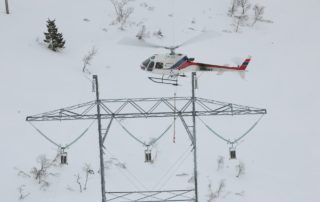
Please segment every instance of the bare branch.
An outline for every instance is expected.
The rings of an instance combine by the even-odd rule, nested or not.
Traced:
[[[225,180],[223,179],[221,180],[220,180],[217,191],[216,192],[217,197],[219,197],[221,193],[225,187]]]
[[[5,0],[5,2],[6,14],[10,14],[9,9],[9,5],[8,0]]]
[[[237,176],[238,178],[245,173],[245,166],[243,162],[238,162],[240,163],[236,166],[237,172],[236,178]]]
[[[79,191],[82,192],[82,185],[80,181],[80,177],[81,178],[79,174],[77,174],[76,177],[76,181],[79,186]]]
[[[218,171],[222,169],[224,165],[224,157],[223,156],[219,156],[217,160],[218,167],[217,168]]]
[[[238,6],[238,0],[232,0],[231,5],[231,6],[228,11],[228,15],[231,17],[233,17],[233,16],[237,10]]]
[[[240,14],[245,15],[248,10],[251,6],[251,3],[250,5],[249,0],[238,0],[238,4],[241,8],[242,9],[242,13]]]
[[[87,188],[87,186],[88,178],[90,174],[94,174],[94,172],[91,167],[90,164],[85,163],[84,167],[83,168],[84,173],[85,171],[86,176],[84,186],[84,190],[88,189]]]
[[[234,24],[235,28],[235,32],[238,32],[239,31],[239,27],[244,25],[247,20],[248,20],[248,16],[246,15],[242,15],[238,16],[234,16],[235,22]]]
[[[97,53],[97,49],[94,47],[92,47],[91,50],[89,50],[87,54],[83,57],[82,62],[83,60],[83,66],[82,71],[85,72],[88,65],[91,65],[91,62],[93,58]]]
[[[263,20],[263,16],[265,7],[264,6],[260,6],[256,4],[253,8],[254,12],[254,20],[252,26],[258,21],[262,21]]]
[[[18,171],[17,175],[22,177],[26,177],[31,178],[31,175],[30,175],[22,170],[21,170],[18,168],[14,167],[14,169]]]
[[[208,192],[209,192],[207,196],[208,196],[208,202],[212,202],[217,198],[216,194],[212,191],[212,186],[211,181],[208,185]]]
[[[26,185],[22,185],[18,187],[19,195],[19,200],[23,200],[24,199],[31,194],[29,193],[24,193],[24,188],[25,190]]]

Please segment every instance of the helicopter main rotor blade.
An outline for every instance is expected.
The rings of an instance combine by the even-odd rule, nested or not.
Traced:
[[[131,38],[126,37],[126,38],[121,39],[118,43],[120,44],[134,46],[142,47],[155,48],[167,48],[167,47],[159,45],[144,41],[145,40],[139,40]]]
[[[177,46],[178,47],[184,46],[187,45],[198,42],[210,39],[210,38],[220,35],[216,32],[211,31],[207,32],[204,32],[184,42]]]
[[[154,44],[153,43],[142,40],[139,40],[127,37],[122,39],[118,42],[120,44],[134,46],[138,47],[157,48],[162,48],[170,50],[173,55],[175,50],[175,49],[179,48],[179,47],[194,43],[201,41],[203,41],[213,37],[220,35],[216,32],[211,31],[207,32],[204,32],[184,42],[179,45],[173,46],[165,46]]]

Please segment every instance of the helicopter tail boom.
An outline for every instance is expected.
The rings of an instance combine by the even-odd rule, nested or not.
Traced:
[[[220,72],[229,71],[245,71],[247,67],[251,60],[251,57],[249,57],[244,60],[244,62],[239,66],[228,66],[209,64],[199,63],[197,62],[187,61],[178,68],[180,70],[186,69],[190,70],[201,71],[216,71]]]

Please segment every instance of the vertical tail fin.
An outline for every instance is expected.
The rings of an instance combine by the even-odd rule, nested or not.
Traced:
[[[246,70],[247,67],[251,60],[251,56],[249,56],[249,58],[248,56],[239,68],[238,70]]]

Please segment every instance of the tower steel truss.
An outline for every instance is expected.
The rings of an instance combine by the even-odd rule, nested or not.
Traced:
[[[100,99],[101,113],[101,119],[109,119],[114,118],[118,119],[139,118],[151,118],[174,117],[180,116],[185,117],[192,117],[192,97],[162,97],[158,98],[136,98],[114,99]],[[195,103],[196,107],[195,116],[204,116],[227,115],[249,115],[266,114],[266,109],[262,109],[218,101],[202,98],[195,97]],[[89,102],[55,110],[27,117],[26,121],[51,121],[74,120],[80,120],[97,119],[97,113],[95,109],[97,105],[97,101],[95,100]],[[174,100],[176,100],[176,104],[174,104]]]
[[[106,138],[112,123],[114,119],[160,118],[171,117],[179,117],[186,131],[193,146],[194,158],[194,180],[195,188],[190,190],[172,190],[162,191],[164,190],[152,191],[107,192],[105,186],[105,179],[104,172],[101,172],[101,180],[102,202],[110,201],[115,202],[143,201],[154,202],[159,201],[163,202],[176,201],[191,201],[198,202],[197,169],[197,161],[196,126],[195,117],[199,116],[212,116],[223,115],[227,116],[240,115],[253,115],[266,114],[266,109],[251,107],[201,98],[195,96],[195,78],[196,74],[192,72],[192,97],[171,97],[149,98],[132,98],[110,99],[99,99],[98,79],[96,75],[92,76],[95,82],[96,100],[59,109],[39,114],[26,117],[26,121],[34,122],[39,121],[53,121],[76,120],[83,120],[98,119],[99,144],[100,152],[100,170],[104,171],[104,159],[103,144]],[[192,117],[192,131],[185,118],[187,117]],[[102,120],[109,120],[106,129],[102,128]],[[194,192],[194,196],[190,196],[190,192]]]
[[[194,201],[194,197],[193,194],[194,190],[190,189],[191,190],[173,190],[151,191],[146,191],[124,192],[106,192],[107,196],[107,201],[113,202],[118,201],[119,201],[120,198],[122,202],[133,202],[131,201],[140,202],[175,202],[179,201],[183,202],[184,201],[189,202]]]

